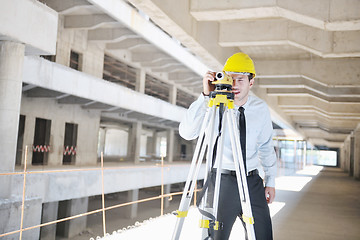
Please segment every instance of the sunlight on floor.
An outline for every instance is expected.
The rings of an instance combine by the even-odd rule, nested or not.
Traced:
[[[148,220],[141,223],[135,224],[139,226],[137,227],[132,226],[127,229],[120,230],[102,239],[105,240],[119,240],[142,239],[150,239],[169,240],[174,232],[174,228],[176,221],[176,216],[169,214],[163,216]],[[195,208],[191,207],[187,216],[183,227],[181,233],[180,240],[195,239],[201,239],[202,229],[198,227],[198,223],[201,218],[199,211]],[[233,240],[237,239],[239,240],[239,236],[244,236],[244,230],[242,224],[238,218],[235,223],[231,234],[229,240]],[[272,217],[276,215],[286,204],[282,202],[275,202],[269,205],[270,211]]]
[[[302,170],[297,171],[296,174],[307,175],[315,176],[319,174],[319,172],[325,167],[321,166],[308,166],[306,167]]]
[[[99,237],[95,239],[114,240],[147,239],[170,240],[174,231],[174,227],[177,219],[173,214],[168,214],[163,216],[147,220],[141,223],[137,223],[133,226],[121,229],[110,234],[103,238]],[[276,178],[276,190],[294,191],[298,192],[302,190],[305,185],[311,181],[313,177],[309,176],[315,176],[324,168],[319,166],[306,166],[303,170],[297,171],[295,175],[291,176],[281,176]],[[199,220],[201,216],[199,212],[195,207],[191,207],[185,220],[183,228],[182,228],[180,240],[195,239],[201,239],[202,229],[198,227]],[[236,240],[245,239],[243,226],[238,218],[235,223],[231,234],[229,240]],[[269,205],[271,217],[273,217],[286,206],[286,202],[274,202]]]

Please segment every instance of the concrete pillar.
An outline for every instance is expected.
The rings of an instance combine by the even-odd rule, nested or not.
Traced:
[[[157,143],[158,133],[155,129],[153,132],[153,138],[152,145],[153,143],[152,148],[152,153],[154,157],[157,155]]]
[[[13,172],[15,167],[18,130],[22,89],[22,80],[23,68],[24,52],[25,48],[23,44],[7,41],[0,41],[0,131],[1,135],[0,144],[0,150],[2,159],[0,166],[0,172]],[[3,178],[4,182],[1,183],[0,190],[0,198],[4,198],[9,197],[11,189],[10,188],[10,178]]]
[[[101,157],[101,152],[103,152],[104,154],[105,146],[106,132],[106,128],[100,128],[99,131],[98,153],[98,157]]]
[[[345,166],[344,168],[345,164],[345,148],[343,143],[340,149],[340,159],[338,159],[338,160],[340,164],[340,168],[345,171]]]
[[[137,217],[137,214],[138,204],[136,203],[129,206],[128,205],[127,212],[127,217],[131,219],[133,219]],[[129,191],[128,192],[128,197],[127,202],[137,201],[139,198],[139,189],[134,189]]]
[[[28,146],[28,152],[27,161],[27,165],[31,165],[32,159],[32,149],[34,138],[35,127],[35,123],[36,121],[34,116],[26,115],[25,118],[25,125],[24,134],[23,147],[22,149],[24,150],[22,154],[21,164],[23,165],[24,164],[25,154],[25,147]]]
[[[137,72],[136,77],[136,81],[135,90],[141,93],[145,93],[145,87],[146,75],[145,70],[141,69],[140,68]]]
[[[0,233],[6,233],[18,230],[20,229],[21,219],[21,210],[22,200],[6,199],[8,200],[0,200]],[[42,202],[40,198],[30,198],[25,200],[24,209],[23,228],[39,225],[41,222]],[[35,228],[29,230],[23,231],[22,235],[22,239],[31,240],[39,240],[40,228]],[[19,239],[20,233],[15,233],[1,238],[1,240],[10,240]]]
[[[73,199],[72,199],[68,201],[62,202],[59,206],[58,218],[62,218],[76,215],[87,212],[88,206],[88,197],[83,198]],[[71,238],[77,235],[85,230],[86,228],[87,217],[85,216],[86,217],[81,217],[77,218],[57,224],[57,232],[64,237],[69,238]]]
[[[42,213],[42,224],[45,223],[57,220],[58,214],[58,202],[48,202],[50,203],[45,203],[43,204]],[[52,225],[45,226],[41,228],[40,237],[41,240],[55,240],[56,238],[56,224],[50,224]]]
[[[128,157],[129,159],[134,161],[134,163],[139,163],[140,155],[140,145],[141,141],[140,140],[142,127],[142,123],[140,122],[135,122],[137,123],[132,123],[132,127],[129,130],[129,131],[128,152]]]
[[[307,164],[307,142],[305,141],[303,141],[303,168],[305,168]]]
[[[48,163],[49,166],[61,166],[63,161],[64,138],[65,130],[65,121],[55,118],[53,120],[52,118],[51,136],[50,145],[51,151],[49,152]]]
[[[170,87],[169,92],[169,102],[172,104],[176,105],[177,93],[177,87],[174,85]]]
[[[297,140],[294,140],[294,161],[293,159],[294,165],[293,164],[294,169],[297,169],[298,168],[297,163],[297,158],[298,160],[297,155]]]
[[[171,184],[166,184],[164,187],[164,194],[170,194],[171,190]],[[168,208],[170,204],[169,197],[165,197],[167,198],[164,198],[164,209]]]
[[[360,123],[355,130],[353,136],[354,134],[354,157],[353,155],[354,163],[354,178],[359,180],[360,178]]]
[[[166,147],[167,147],[166,155],[166,159],[169,163],[172,162],[173,162],[174,150],[174,129],[168,129],[167,132],[167,143]]]
[[[349,146],[350,144],[349,149],[349,174],[350,176],[354,176],[354,155],[355,151],[354,146],[354,137],[353,132],[350,137]]]
[[[344,167],[345,172],[351,173],[350,172],[350,136],[352,135],[350,135],[345,139],[344,146],[344,155],[345,157],[344,164],[345,162]]]

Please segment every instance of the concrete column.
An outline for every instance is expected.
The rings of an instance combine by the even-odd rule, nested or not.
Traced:
[[[344,164],[345,162],[344,167],[345,172],[351,173],[350,172],[350,135],[345,139],[344,146],[344,155],[345,157]]]
[[[293,160],[294,164],[293,168],[294,166],[294,169],[297,169],[298,168],[297,163],[297,140],[294,140],[294,162]]]
[[[142,123],[140,122],[136,122],[138,123],[133,123],[131,129],[130,127],[129,131],[128,152],[128,156],[130,160],[134,160],[134,163],[139,163],[140,155],[140,140],[142,127]]]
[[[104,154],[105,146],[106,132],[106,128],[100,128],[99,131],[99,138],[98,142],[99,140],[98,147],[98,157],[101,157],[101,152],[103,152]]]
[[[59,214],[58,218],[62,218],[71,216],[87,212],[88,206],[88,197],[84,197],[86,198],[71,199],[73,200],[66,201],[59,205],[59,209],[62,210],[58,212]],[[67,238],[71,238],[77,235],[86,229],[86,227],[87,217],[80,217],[75,219],[57,224],[57,232],[59,232],[62,236]]]
[[[136,203],[129,206],[128,205],[127,213],[127,217],[131,219],[133,219],[137,217],[137,214],[138,204]],[[137,201],[139,198],[139,189],[135,189],[128,191],[128,202]]]
[[[171,191],[171,184],[166,184],[164,187],[164,194],[169,194]],[[165,197],[167,198],[164,198],[164,209],[168,208],[170,204],[169,197]]]
[[[353,136],[354,134],[354,157],[353,155],[354,161],[354,178],[356,179],[360,179],[360,123],[355,130]]]
[[[349,174],[350,176],[354,176],[354,155],[355,151],[354,146],[354,137],[353,132],[350,137],[349,146],[350,144],[349,149],[349,161],[350,159],[349,163],[350,167],[349,165]]]
[[[28,146],[28,152],[27,161],[27,165],[31,165],[32,159],[32,149],[34,138],[35,127],[35,123],[36,121],[34,116],[26,115],[25,118],[25,127],[24,131],[23,150],[21,163],[22,165],[24,164],[25,154],[25,147]]]
[[[48,165],[51,166],[60,166],[62,165],[63,157],[64,139],[65,129],[65,121],[55,118],[52,121],[51,133],[50,146],[51,150],[49,154],[48,161]]]
[[[176,105],[177,93],[177,87],[174,85],[170,87],[169,92],[169,102],[172,104]]]
[[[146,75],[145,70],[141,69],[140,68],[137,72],[136,77],[136,81],[135,90],[141,93],[145,93],[145,87]]]
[[[22,89],[22,78],[23,70],[24,50],[25,48],[23,44],[7,41],[0,41],[0,131],[1,135],[0,144],[0,150],[2,159],[0,166],[0,172],[13,172],[15,167],[18,130],[20,110]],[[3,178],[4,182],[3,181],[0,187],[0,198],[4,198],[9,197],[11,189],[10,188],[10,178]]]
[[[305,168],[307,164],[307,142],[305,141],[303,141],[303,164],[302,168]]]
[[[153,132],[152,151],[153,156],[156,157],[157,153],[157,143],[158,133],[155,129]]]
[[[174,145],[173,143],[174,149],[173,158],[176,160],[180,160],[180,151],[181,145],[180,140],[180,136],[177,132],[175,133],[174,131]]]
[[[21,209],[22,201],[20,200],[8,199],[4,201],[0,201],[0,233],[6,233],[18,230],[20,229],[21,219]],[[23,228],[31,226],[39,225],[41,222],[42,202],[40,198],[25,199],[24,209]],[[35,228],[22,232],[22,239],[31,240],[39,240],[40,228]],[[19,233],[15,233],[1,238],[1,240],[10,240],[19,239]]]
[[[43,204],[42,215],[42,223],[45,223],[57,220],[58,214],[58,202],[48,202],[50,203],[45,203]],[[52,225],[45,226],[41,228],[40,237],[41,240],[55,240],[56,238],[56,224],[50,224]]]
[[[337,161],[340,161],[340,168],[345,171],[345,166],[344,168],[345,162],[345,149],[344,144],[343,144],[340,149],[340,159]]]
[[[172,162],[173,162],[174,148],[174,131],[173,129],[169,129],[168,131],[167,129],[167,143],[166,147],[167,147],[166,155],[166,159],[169,163]]]

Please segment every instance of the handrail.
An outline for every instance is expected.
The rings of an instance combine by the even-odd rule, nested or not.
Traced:
[[[106,207],[105,208],[104,187],[104,170],[113,169],[127,169],[130,167],[109,167],[105,168],[103,165],[103,152],[101,152],[101,168],[74,169],[62,170],[35,171],[27,171],[27,158],[28,146],[25,147],[24,169],[22,172],[10,173],[0,173],[0,176],[17,175],[24,175],[23,188],[22,202],[21,209],[21,219],[20,228],[21,229],[1,234],[0,233],[0,238],[6,236],[18,233],[20,233],[19,239],[22,240],[22,232],[29,230],[46,226],[54,224],[97,213],[102,212],[103,214],[103,227],[104,237],[106,234],[106,226],[105,211],[115,209],[121,207],[128,206],[134,204],[141,203],[154,200],[161,199],[161,215],[163,215],[163,207],[164,209],[163,199],[168,196],[170,201],[174,195],[180,195],[184,192],[177,192],[164,194],[163,169],[170,165],[164,165],[163,158],[160,166],[162,171],[161,178],[161,194],[155,197],[151,197],[129,202]],[[23,229],[24,211],[25,202],[26,182],[26,178],[27,174],[53,173],[60,172],[66,172],[89,171],[96,171],[101,169],[102,193],[102,208],[68,217],[36,225],[24,228]],[[149,167],[154,167],[158,168],[159,166],[158,164],[154,166],[146,166]],[[196,193],[194,197],[196,199]],[[194,199],[194,203],[197,201]]]

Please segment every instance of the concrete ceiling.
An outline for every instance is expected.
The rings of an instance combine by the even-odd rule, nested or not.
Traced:
[[[266,100],[270,106],[282,120],[293,127],[314,144],[338,148],[360,121],[360,1],[352,0],[339,1],[329,0],[312,1],[266,0],[257,1],[247,0],[240,1],[236,0],[223,1],[211,0],[170,1],[164,0],[129,0],[132,4],[145,13],[157,24],[203,60],[205,64],[216,70],[220,70],[227,57],[238,51],[246,52],[254,59],[257,72],[257,78],[253,93]]]
[[[228,57],[238,51],[246,52],[254,59],[257,75],[256,83],[251,92],[268,102],[274,116],[290,127],[296,130],[315,145],[324,145],[330,147],[339,147],[360,121],[360,0],[337,0],[304,0],[300,1],[292,0],[230,0],[226,1],[210,0],[131,0],[127,2],[106,0],[40,0],[59,13],[64,30],[87,31],[88,41],[103,46],[107,54],[135,67],[145,68],[149,75],[163,80],[194,97],[201,92],[201,76],[207,68],[218,72]]]

